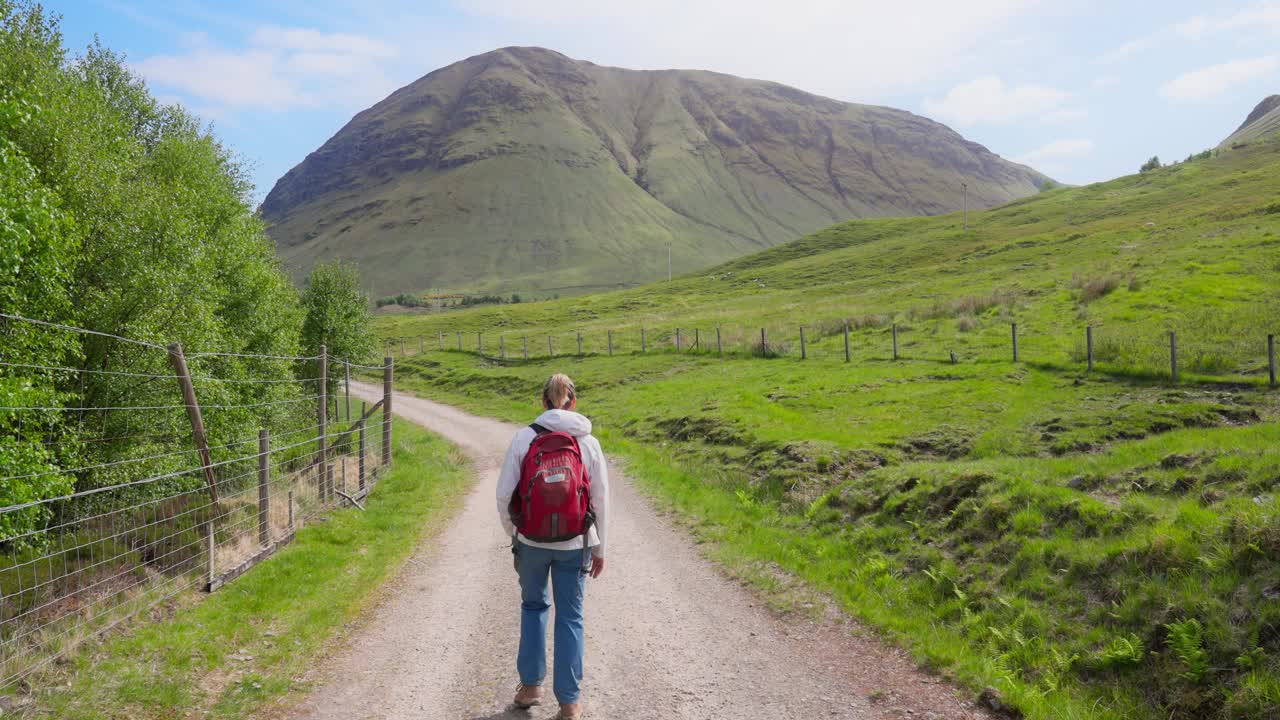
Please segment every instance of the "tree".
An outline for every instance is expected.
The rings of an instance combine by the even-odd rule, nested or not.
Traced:
[[[1161,162],[1157,156],[1153,156],[1140,167],[1140,172],[1144,173],[1155,170],[1160,169],[1162,166]]]
[[[76,244],[71,218],[59,208],[56,196],[39,183],[36,171],[8,138],[18,126],[31,121],[31,104],[9,89],[0,87],[0,258],[0,307],[35,317],[65,319],[69,309],[66,287]],[[17,413],[1,413],[0,418],[0,463],[5,475],[29,476],[22,482],[0,483],[0,505],[9,506],[71,491],[73,479],[58,472],[55,448],[61,447],[66,454],[68,439],[52,442],[61,420],[50,414],[28,415],[24,421]],[[9,363],[51,366],[63,364],[75,348],[68,337],[0,320],[0,355]],[[0,405],[13,407],[34,406],[57,406],[62,396],[53,388],[58,379],[53,372],[35,368],[15,371],[0,367]],[[0,515],[0,538],[16,536],[38,525],[46,511],[42,505]]]
[[[325,346],[329,357],[341,360],[365,361],[373,355],[377,346],[373,331],[368,295],[361,289],[357,266],[338,260],[326,263],[319,263],[312,270],[302,297],[302,303],[306,313],[302,329],[302,343],[307,355],[319,355],[321,345]]]
[[[159,103],[119,55],[96,43],[76,58],[64,49],[57,19],[29,0],[0,0],[0,259],[0,307],[18,315],[156,343],[180,342],[190,357],[193,374],[227,379],[294,379],[298,364],[284,358],[297,355],[302,316],[298,293],[281,270],[273,246],[253,212],[248,175],[227,149],[185,109]],[[42,473],[32,482],[0,486],[0,503],[58,495],[68,490],[117,484],[185,468],[188,459],[172,453],[172,439],[191,433],[183,412],[157,412],[147,417],[147,432],[139,432],[135,413],[112,410],[79,417],[53,411],[0,418],[0,466]],[[11,364],[0,369],[0,407],[149,407],[173,405],[176,388],[171,382],[138,382],[138,376],[166,376],[171,370],[164,350],[119,342],[103,335],[39,330],[16,322],[0,324],[0,356]],[[199,390],[211,443],[217,448],[251,428],[284,428],[292,406],[275,402],[302,397],[300,383],[210,383]],[[136,492],[170,493],[189,478],[139,487]],[[43,473],[45,468],[83,467],[74,477]],[[157,459],[115,465],[112,461],[153,455]],[[270,359],[240,357],[240,353],[270,355]],[[23,528],[4,526],[0,538]],[[54,372],[27,365],[70,368]],[[226,354],[195,358],[200,351]]]

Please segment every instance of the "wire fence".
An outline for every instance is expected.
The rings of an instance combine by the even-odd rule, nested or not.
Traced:
[[[965,322],[894,322],[881,318],[827,321],[806,325],[767,324],[763,325],[725,324],[681,327],[669,326],[539,332],[437,332],[435,336],[397,337],[385,340],[386,354],[407,357],[441,351],[468,352],[496,360],[514,361],[576,356],[621,356],[644,353],[671,353],[736,358],[786,358],[857,363],[886,361],[927,361],[954,364],[999,361],[1013,361],[1179,379],[1189,375],[1277,386],[1276,334],[1202,337],[1130,327],[1118,328],[1083,326],[1071,335],[1058,329],[1003,323],[970,326]]]
[[[391,359],[383,367],[383,399],[372,406],[350,397],[349,367],[374,368],[328,358],[205,352],[184,356],[183,349],[0,313],[4,330],[79,334],[111,349],[92,356],[113,360],[94,367],[0,359],[0,489],[7,504],[0,508],[0,690],[31,682],[35,674],[86,640],[193,590],[215,591],[292,541],[297,530],[336,506],[361,504],[390,462]]]

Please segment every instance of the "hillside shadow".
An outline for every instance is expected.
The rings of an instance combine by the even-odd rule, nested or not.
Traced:
[[[1171,381],[1169,371],[1099,365],[1092,372],[1077,366],[1066,366],[1059,363],[1027,361],[1026,365],[1038,369],[1076,378],[1082,381],[1088,379],[1140,387],[1158,386],[1173,389],[1181,387],[1205,387],[1222,390],[1233,390],[1242,391],[1267,389],[1267,377],[1260,373],[1253,377],[1245,376],[1225,377],[1200,374],[1194,371],[1183,371],[1178,382]]]

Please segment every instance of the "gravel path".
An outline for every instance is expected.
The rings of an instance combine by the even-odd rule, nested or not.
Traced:
[[[805,718],[974,718],[982,715],[942,682],[917,671],[901,654],[862,634],[847,621],[778,618],[747,590],[721,573],[619,474],[615,476],[609,564],[601,578],[588,581],[586,608],[587,647],[584,704],[591,720]],[[423,546],[389,588],[383,601],[315,674],[316,688],[294,711],[293,718],[346,720],[421,718],[454,720],[545,719],[555,714],[554,700],[529,714],[507,707],[517,682],[513,661],[518,637],[518,589],[507,545],[494,513],[492,496],[498,465],[515,427],[397,392],[395,411],[460,445],[474,459],[478,482],[448,529]],[[353,394],[375,400],[381,390],[353,383]]]

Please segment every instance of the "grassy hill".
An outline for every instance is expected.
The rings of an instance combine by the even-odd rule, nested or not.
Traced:
[[[409,336],[410,357],[398,361],[397,378],[426,395],[522,422],[532,417],[539,384],[550,371],[565,370],[580,381],[582,409],[593,417],[608,449],[626,456],[633,474],[660,500],[678,511],[729,568],[786,602],[798,578],[911,650],[921,662],[978,690],[987,687],[1032,718],[1274,718],[1280,693],[1280,392],[1266,388],[1265,334],[1280,332],[1280,144],[1259,141],[1234,152],[1092,186],[1056,190],[971,216],[968,231],[959,216],[850,222],[671,283],[577,299],[378,320],[386,337]],[[1179,331],[1184,375],[1177,384],[1167,377],[1168,330]],[[1084,327],[1095,326],[1098,366],[1089,373],[1082,363]],[[439,334],[454,348],[460,331],[469,350],[481,341],[487,353],[438,352]],[[778,359],[763,359],[755,346],[763,325]],[[1011,322],[1021,330],[1021,362],[1011,360]],[[850,321],[852,362],[845,363],[841,330]],[[806,359],[799,359],[797,325],[808,325]],[[902,360],[890,359],[894,323],[900,330]],[[714,353],[714,327],[720,326],[727,356]],[[694,328],[700,330],[701,351],[687,350]],[[519,360],[526,335],[535,358]],[[576,357],[577,332],[583,332],[585,355]],[[547,335],[560,356],[546,359]],[[685,352],[672,347],[679,326]],[[638,353],[642,325],[648,352]]]
[[[577,292],[628,286],[666,276],[668,246],[677,273],[697,269],[789,240],[847,218],[934,214],[961,209],[967,182],[970,207],[986,207],[1035,193],[1044,176],[1003,159],[936,122],[896,109],[839,102],[773,83],[699,71],[636,71],[599,66],[539,48],[506,48],[466,59],[425,76],[363,112],[279,181],[260,208],[282,257],[300,279],[317,259],[340,257],[358,260],[372,289],[381,295],[439,287],[472,291]]]

